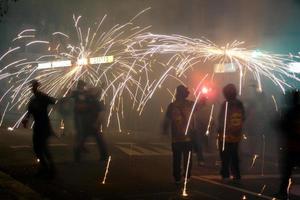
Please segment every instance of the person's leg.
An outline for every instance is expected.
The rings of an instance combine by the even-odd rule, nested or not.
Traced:
[[[197,133],[194,139],[195,147],[197,157],[198,165],[201,162],[205,161],[204,160],[202,145],[202,142],[201,137],[199,133]]]
[[[185,170],[184,177],[186,174],[185,175],[187,168],[187,165],[188,167],[188,173],[187,178],[190,178],[191,174],[192,164],[192,143],[190,142],[185,142],[183,147],[183,151],[184,167],[184,172]],[[188,164],[188,160],[190,154],[189,165],[189,167]]]
[[[43,143],[42,145],[43,140],[41,138],[38,134],[40,134],[35,130],[33,134],[33,139],[32,137],[33,143],[33,150],[38,160],[39,164],[38,173],[44,173],[47,169],[47,162],[45,158],[45,156],[43,150]]]
[[[221,162],[221,168],[220,173],[223,179],[225,178],[229,178],[229,170],[230,158],[229,153],[230,151],[228,143],[225,142],[225,147],[223,152],[222,146],[222,142],[220,142],[219,145],[219,150]]]
[[[239,154],[238,150],[239,148],[239,144],[237,143],[232,143],[231,146],[231,153],[230,151],[231,159],[231,167],[233,175],[235,179],[240,179],[241,177],[240,173],[239,160]]]
[[[182,157],[181,144],[179,143],[172,143],[173,160],[173,175],[176,182],[180,182],[181,178],[181,158],[182,160],[181,155]]]
[[[94,135],[96,142],[98,146],[100,156],[100,160],[107,160],[108,156],[108,152],[106,143],[103,136],[103,133],[95,133]]]

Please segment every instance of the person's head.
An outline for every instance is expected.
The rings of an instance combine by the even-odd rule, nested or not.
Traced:
[[[84,90],[84,89],[86,85],[86,84],[83,80],[79,80],[77,84],[77,89],[80,90]]]
[[[33,79],[30,83],[31,85],[31,89],[34,94],[36,94],[38,90],[38,88],[40,85],[39,81],[38,81],[34,79],[34,81]]]
[[[227,101],[230,100],[236,99],[237,93],[237,92],[236,88],[234,84],[230,84],[226,85],[223,89],[223,94],[225,98]]]
[[[182,85],[179,85],[176,89],[176,99],[186,99],[188,97],[189,93],[188,88]]]

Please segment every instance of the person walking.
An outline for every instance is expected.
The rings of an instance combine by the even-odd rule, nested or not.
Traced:
[[[36,79],[31,82],[31,87],[33,95],[28,104],[27,113],[22,122],[24,128],[27,128],[28,122],[30,117],[32,117],[34,121],[33,128],[33,134],[32,138],[33,144],[33,149],[39,163],[39,166],[37,175],[40,176],[52,177],[55,173],[55,169],[53,160],[48,148],[48,140],[50,136],[54,133],[52,128],[50,122],[48,115],[48,106],[55,104],[56,100],[52,97],[51,97],[44,93],[39,90],[40,83]]]
[[[190,116],[192,113],[192,109],[194,102],[187,100],[189,93],[188,88],[182,85],[179,85],[176,90],[176,97],[175,101],[168,105],[163,125],[163,133],[167,135],[169,127],[171,127],[172,143],[173,165],[173,174],[175,181],[176,185],[180,185],[182,175],[185,175],[186,173],[182,174],[181,171],[182,157],[183,159],[184,171],[187,172],[188,179],[191,174],[191,170],[192,162],[191,164],[192,152],[192,144],[191,137],[192,131],[190,127],[193,127],[191,123],[189,127],[188,125]],[[188,170],[187,167],[188,159],[190,156],[190,164]]]

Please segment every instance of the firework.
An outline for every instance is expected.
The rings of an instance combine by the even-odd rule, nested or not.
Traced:
[[[147,94],[149,85],[143,87],[138,80],[147,76],[148,64],[143,59],[134,57],[127,49],[135,39],[136,35],[140,34],[150,27],[140,27],[134,24],[134,19],[147,10],[145,9],[123,25],[116,25],[107,30],[102,30],[106,15],[94,26],[90,27],[86,30],[81,27],[81,16],[77,17],[73,14],[74,28],[75,32],[68,33],[56,32],[52,33],[48,41],[37,38],[37,29],[26,29],[19,33],[12,41],[12,47],[0,57],[0,80],[5,81],[9,85],[7,91],[1,96],[0,101],[7,101],[6,107],[2,116],[1,125],[6,112],[23,109],[32,95],[30,91],[29,82],[34,79],[41,81],[41,90],[48,94],[57,98],[65,97],[72,89],[79,79],[85,80],[89,86],[96,87],[101,87],[103,91],[101,99],[106,100],[106,104],[110,107],[110,111],[107,124],[108,126],[113,112],[117,113],[118,122],[120,131],[119,113],[122,112],[121,104],[122,98],[126,93],[135,102],[143,102],[145,105],[145,98],[150,98]],[[13,129],[19,126],[21,120],[19,119],[11,128]],[[24,49],[28,52],[39,50],[38,54],[28,53],[24,53]],[[141,100],[137,98],[141,96]]]
[[[148,33],[139,35],[137,44],[133,43],[131,50],[137,56],[144,57],[151,56],[155,54],[169,54],[171,59],[167,62],[169,66],[175,66],[176,74],[181,77],[188,70],[197,64],[209,61],[214,63],[215,65],[223,68],[228,64],[235,72],[235,70],[239,72],[239,92],[241,95],[243,80],[247,71],[250,71],[258,83],[259,89],[262,92],[262,77],[265,77],[269,79],[284,92],[286,87],[293,87],[283,78],[286,77],[299,81],[299,80],[290,69],[289,64],[295,60],[293,59],[299,59],[299,56],[295,56],[276,54],[258,50],[249,50],[244,47],[245,42],[241,41],[234,41],[223,46],[219,46],[207,39],[194,39],[179,35],[163,35]],[[216,72],[212,72],[213,75]]]

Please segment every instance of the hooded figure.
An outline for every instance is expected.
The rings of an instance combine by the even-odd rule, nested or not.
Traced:
[[[227,84],[223,89],[223,93],[225,100],[222,105],[220,111],[218,121],[219,123],[218,130],[219,150],[222,164],[221,169],[221,175],[224,180],[230,177],[230,170],[235,180],[241,178],[239,166],[239,160],[238,151],[239,143],[242,138],[242,133],[243,123],[245,119],[245,114],[244,107],[241,101],[236,98],[237,94],[236,87],[232,84]]]
[[[193,127],[192,124],[193,119],[188,127],[190,115],[192,115],[192,109],[194,102],[190,101],[186,99],[189,94],[188,88],[180,84],[176,89],[176,98],[174,102],[170,104],[167,109],[163,127],[163,133],[166,133],[171,125],[172,144],[173,160],[173,174],[176,185],[180,184],[182,174],[181,171],[182,158],[183,158],[184,170],[186,171],[187,162],[188,162],[189,153],[191,154],[192,152],[191,131],[190,127]],[[190,165],[188,171],[188,177],[190,177],[191,163],[191,158],[190,161]]]

